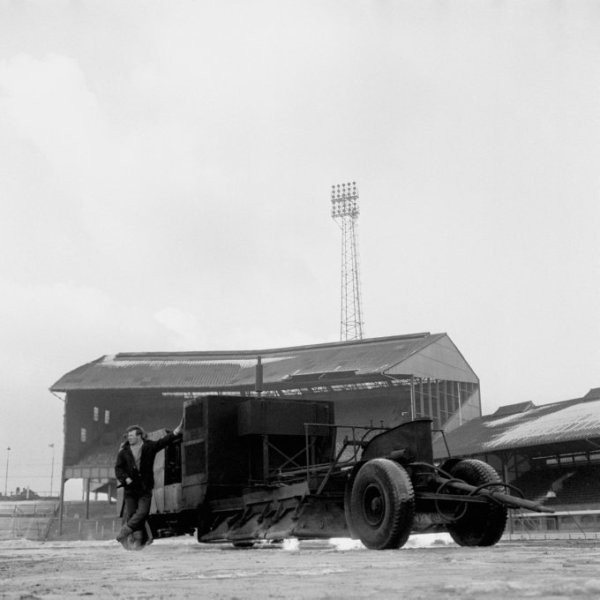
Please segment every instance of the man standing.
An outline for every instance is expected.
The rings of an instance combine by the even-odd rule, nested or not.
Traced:
[[[155,441],[148,440],[144,430],[138,425],[129,426],[126,431],[127,440],[122,444],[117,457],[115,468],[116,478],[124,488],[124,507],[127,520],[120,531],[116,539],[122,544],[124,548],[128,549],[127,539],[131,533],[134,539],[134,549],[139,549],[143,547],[144,530],[145,522],[149,513],[154,483],[154,476],[153,469],[155,456],[162,449],[180,439],[182,430],[182,423],[174,431]]]

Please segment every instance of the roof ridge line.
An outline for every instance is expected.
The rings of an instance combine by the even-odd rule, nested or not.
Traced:
[[[172,356],[180,357],[205,355],[216,356],[244,355],[255,356],[260,354],[299,351],[314,349],[337,347],[351,346],[397,340],[416,338],[422,338],[425,340],[432,336],[445,335],[447,334],[432,334],[429,332],[417,332],[419,333],[390,336],[331,342],[277,348],[263,349],[237,350],[174,351],[142,352],[123,352],[111,355],[116,360],[123,359],[126,357],[136,357],[145,356],[149,357]]]

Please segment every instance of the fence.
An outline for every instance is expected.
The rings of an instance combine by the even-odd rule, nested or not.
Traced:
[[[63,519],[62,533],[59,536],[58,525],[58,519],[55,519],[51,527],[48,532],[47,540],[105,540],[114,539],[121,526],[121,520],[115,517],[109,518],[84,519],[67,517]]]
[[[18,502],[0,502],[0,540],[23,538],[35,540],[45,540],[58,510],[58,501],[22,501]]]
[[[97,539],[102,540],[114,538],[121,525],[121,519],[117,516],[115,505],[104,502],[92,502],[86,511],[85,502],[66,502],[64,506],[62,534],[59,530],[59,500],[54,500],[16,501],[6,501],[0,502],[0,540],[27,539],[41,541],[54,539],[77,540],[86,540]],[[87,513],[90,518],[84,518]]]
[[[576,537],[596,539],[600,538],[600,510],[575,510],[571,511],[561,510],[552,514],[542,513],[512,513],[509,519],[506,532],[509,537],[514,537],[525,539]]]

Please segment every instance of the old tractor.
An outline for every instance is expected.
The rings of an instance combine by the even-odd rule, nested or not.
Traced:
[[[184,432],[181,444],[171,446],[156,457],[155,468],[156,484],[149,523],[154,538],[196,532],[199,542],[229,542],[238,547],[248,547],[265,540],[353,537],[372,549],[401,548],[412,533],[447,531],[462,546],[490,546],[498,542],[504,531],[509,507],[544,512],[552,511],[523,498],[519,491],[502,481],[493,467],[479,460],[450,458],[437,465],[433,461],[431,420],[415,420],[392,428],[335,424],[333,402],[222,396],[199,397],[184,402]]]

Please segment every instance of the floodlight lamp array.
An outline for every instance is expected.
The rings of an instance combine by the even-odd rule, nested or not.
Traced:
[[[350,182],[334,185],[332,185],[331,195],[332,209],[332,218],[349,216],[353,217],[357,217],[359,213],[358,194],[356,182]]]

